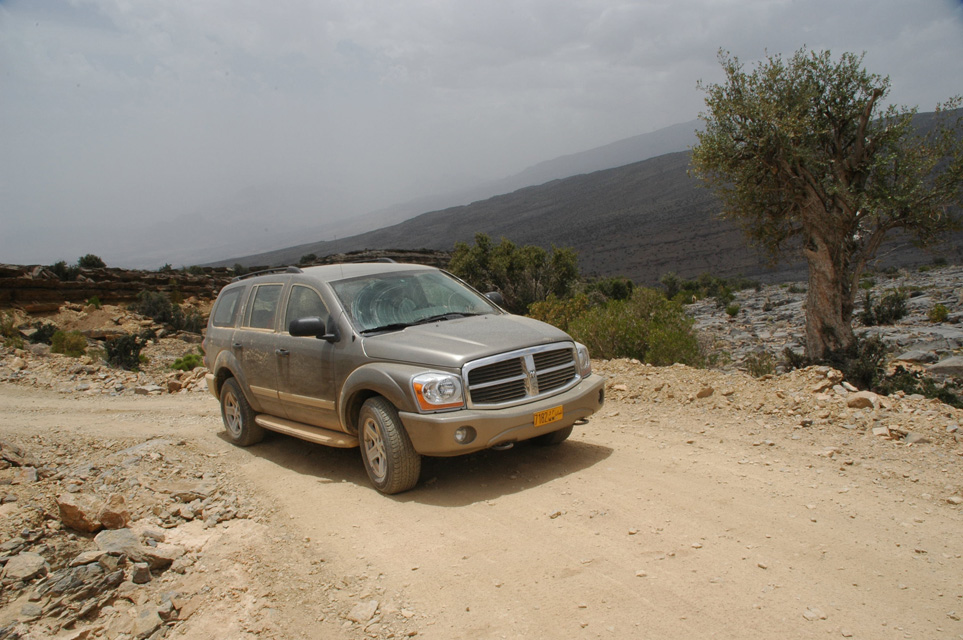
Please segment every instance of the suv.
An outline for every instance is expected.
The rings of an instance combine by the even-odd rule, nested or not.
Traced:
[[[385,495],[408,490],[418,482],[422,456],[453,456],[530,440],[545,444],[559,444],[604,403],[604,380],[592,374],[588,351],[559,329],[532,319],[510,314],[498,307],[499,293],[484,296],[447,272],[428,266],[380,263],[354,263],[270,270],[238,278],[223,288],[212,309],[204,343],[209,388],[220,404],[223,421],[232,442],[240,446],[256,444],[268,429],[332,447],[360,447],[363,463],[373,485]]]

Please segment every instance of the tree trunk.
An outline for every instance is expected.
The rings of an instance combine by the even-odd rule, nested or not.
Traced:
[[[832,247],[833,242],[813,235],[802,251],[808,260],[809,271],[808,290],[806,305],[806,354],[809,359],[819,362],[826,361],[832,354],[849,352],[857,342],[852,327],[853,304],[850,275],[848,271],[846,253],[842,246]]]

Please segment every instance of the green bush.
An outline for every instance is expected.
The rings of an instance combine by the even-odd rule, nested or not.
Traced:
[[[880,393],[889,394],[899,391],[909,394],[919,394],[929,398],[934,398],[957,408],[963,408],[963,401],[959,384],[952,381],[942,384],[937,384],[935,380],[921,372],[915,372],[909,371],[902,366],[897,366],[895,370],[891,375],[884,377],[878,381],[874,390]]]
[[[887,325],[893,324],[907,315],[907,303],[908,297],[906,293],[894,290],[886,293],[878,303],[874,303],[870,292],[866,291],[863,304],[863,308],[858,317],[864,326]]]
[[[86,304],[89,306],[93,306],[96,309],[102,309],[102,304],[98,296],[95,295],[88,299]]]
[[[734,303],[727,306],[726,305],[725,312],[730,318],[734,318],[738,314],[740,310],[740,305]]]
[[[546,300],[533,303],[529,309],[528,316],[550,324],[568,333],[571,322],[588,311],[591,305],[587,295],[579,294],[571,298],[561,299],[552,294]]]
[[[944,305],[938,303],[930,309],[927,315],[930,322],[937,323],[941,323],[946,321],[949,315],[948,308]]]
[[[130,307],[131,310],[139,314],[150,318],[160,324],[169,324],[173,319],[173,306],[168,296],[164,293],[144,290],[139,293],[137,297],[137,302]]]
[[[692,330],[693,321],[685,315],[680,306],[667,300],[659,291],[638,287],[630,300],[614,300],[603,306],[591,309],[569,323],[569,330],[573,337],[586,345],[594,357],[607,359],[623,357],[634,358],[656,365],[666,365],[678,362],[701,367],[703,360],[697,339]]]
[[[199,353],[188,353],[177,359],[171,366],[172,369],[184,371],[190,371],[197,367],[203,366],[203,356]]]
[[[53,335],[51,339],[51,351],[54,353],[60,353],[72,357],[80,357],[86,353],[87,341],[85,337],[78,331],[72,331],[66,332],[57,330]]]
[[[91,269],[107,267],[106,266],[105,262],[99,257],[93,254],[86,254],[78,259],[77,266],[81,268]]]
[[[38,321],[33,324],[35,329],[34,333],[30,336],[30,342],[36,344],[51,344],[54,335],[58,330],[55,324],[49,323],[43,323]]]
[[[146,342],[139,336],[131,334],[125,334],[125,335],[110,339],[105,344],[106,360],[108,364],[125,369],[134,371],[138,370],[141,359],[140,352]]]
[[[758,351],[760,352],[751,353],[746,356],[744,360],[744,364],[748,373],[752,376],[757,378],[774,373],[776,366],[775,358],[768,351]]]
[[[79,268],[75,266],[68,266],[65,261],[62,260],[48,267],[61,281],[71,281],[75,280],[79,274]]]

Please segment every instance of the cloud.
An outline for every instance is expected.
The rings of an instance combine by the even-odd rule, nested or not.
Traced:
[[[99,250],[106,257],[137,230],[182,216],[222,215],[244,190],[289,188],[302,203],[313,192],[317,211],[298,206],[287,225],[306,217],[347,218],[409,198],[512,174],[534,163],[692,119],[704,106],[696,82],[722,80],[715,53],[723,47],[749,63],[771,53],[789,54],[801,47],[864,52],[868,69],[892,77],[892,100],[928,109],[963,87],[963,19],[957,2],[746,0],[631,1],[625,0],[405,0],[281,0],[269,3],[250,0],[5,0],[0,3],[0,137],[0,214],[8,231],[0,237],[0,261],[43,262]],[[43,239],[30,231],[43,227]]]

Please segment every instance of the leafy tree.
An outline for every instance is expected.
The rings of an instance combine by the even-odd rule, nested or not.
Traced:
[[[102,268],[106,267],[105,262],[99,257],[93,254],[86,254],[78,259],[77,266],[81,268],[93,269],[96,268]]]
[[[571,296],[579,279],[577,255],[573,249],[561,249],[554,246],[551,253],[540,247],[529,245],[519,247],[504,237],[496,246],[486,234],[477,233],[473,247],[461,242],[457,243],[449,267],[453,273],[481,291],[497,290],[504,296],[506,308],[513,313],[524,314],[533,302],[545,300],[551,293],[562,299]]]
[[[748,74],[736,57],[721,51],[719,58],[727,79],[721,84],[698,84],[706,93],[707,112],[700,115],[706,124],[692,153],[694,173],[705,179],[723,201],[723,215],[740,223],[752,240],[776,258],[788,248],[798,249],[809,263],[809,283],[806,306],[807,356],[822,361],[837,353],[852,353],[857,346],[851,322],[860,275],[887,235],[897,229],[912,235],[920,246],[928,245],[948,230],[960,227],[950,208],[960,202],[963,183],[963,118],[948,111],[960,105],[958,97],[937,108],[936,122],[925,130],[913,128],[916,109],[882,105],[890,86],[888,78],[868,73],[862,68],[862,56],[846,53],[835,62],[828,52],[797,51],[788,61],[771,55]]]

